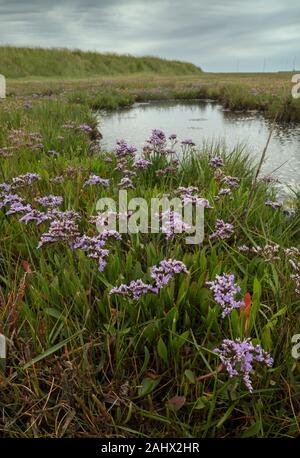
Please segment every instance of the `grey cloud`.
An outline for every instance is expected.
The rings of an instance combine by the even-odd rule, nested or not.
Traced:
[[[300,37],[300,5],[298,0],[255,0],[249,1],[221,0],[127,0],[30,0],[0,0],[0,44],[67,47],[134,54],[139,55],[148,54],[191,61],[209,71],[235,71],[238,64],[241,71],[260,71],[265,60],[266,70],[290,69],[295,56],[300,68],[300,56],[298,44]]]

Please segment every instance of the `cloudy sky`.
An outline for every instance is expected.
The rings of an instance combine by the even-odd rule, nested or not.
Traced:
[[[102,51],[108,51],[138,55],[153,55],[190,61],[200,66],[207,71],[267,71],[292,69],[295,61],[298,69],[300,68],[300,0],[59,0],[0,0],[0,44],[27,45],[50,47],[66,47]]]

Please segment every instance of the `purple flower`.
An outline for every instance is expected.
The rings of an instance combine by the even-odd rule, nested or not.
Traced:
[[[167,211],[161,213],[162,227],[162,232],[165,233],[167,238],[170,238],[176,234],[181,233],[188,232],[191,228],[191,226],[190,226],[182,220],[182,215],[179,213],[172,210],[165,210]]]
[[[42,235],[39,243],[38,248],[51,243],[60,242],[66,242],[71,246],[79,235],[79,229],[76,221],[80,216],[75,212],[71,210],[70,211],[62,212],[58,210],[54,209],[47,214],[53,218],[50,224],[48,231]]]
[[[143,282],[141,279],[137,279],[139,280],[131,281],[129,285],[122,284],[118,287],[112,288],[110,292],[110,294],[117,294],[126,295],[132,297],[133,300],[137,300],[142,296],[155,291],[154,291],[152,286]]]
[[[134,189],[134,186],[132,180],[127,176],[126,176],[122,178],[118,184],[119,187],[123,189],[130,189],[130,188]]]
[[[90,125],[86,124],[82,124],[78,126],[78,129],[84,132],[89,133],[93,132],[93,128]]]
[[[238,187],[239,183],[240,183],[240,179],[236,177],[228,176],[224,176],[221,180],[221,182],[229,186],[230,187],[234,188]]]
[[[229,188],[221,188],[218,193],[218,196],[216,197],[222,197],[227,195],[231,195],[232,193],[231,189]]]
[[[166,145],[166,136],[164,132],[162,130],[158,129],[153,129],[152,132],[151,137],[146,141],[155,149],[160,149]]]
[[[210,239],[214,239],[218,238],[223,240],[228,239],[230,238],[234,231],[234,227],[231,223],[226,223],[222,220],[217,218],[216,222],[215,231],[210,235]]]
[[[195,143],[190,139],[186,139],[182,141],[181,144],[181,145],[186,146],[195,146]]]
[[[8,216],[18,213],[23,213],[31,211],[31,206],[28,204],[25,205],[21,202],[15,202],[10,205],[10,209],[6,212],[7,217]]]
[[[140,279],[133,281],[128,285],[122,284],[119,286],[111,289],[110,294],[119,294],[129,296],[134,300],[138,300],[142,296],[149,293],[153,293],[158,294],[159,291],[170,282],[174,275],[183,272],[188,273],[186,266],[182,262],[174,260],[169,259],[160,262],[159,266],[153,266],[151,269],[151,276],[155,282],[154,286],[150,284],[145,283]]]
[[[215,156],[210,159],[209,164],[212,167],[220,167],[224,166],[224,162],[222,158],[219,156]]]
[[[39,197],[34,200],[44,207],[55,208],[59,206],[63,203],[63,198],[62,196],[48,195],[50,196]]]
[[[48,213],[40,212],[41,211],[34,209],[32,209],[26,213],[18,220],[21,222],[27,224],[30,222],[35,222],[37,226],[38,225],[39,225],[45,221],[48,221],[52,218],[51,217]]]
[[[97,185],[99,184],[105,187],[108,187],[110,184],[110,180],[108,179],[100,178],[102,177],[93,174],[91,175],[90,175],[89,179],[84,183],[84,187],[87,186],[93,185]]]
[[[235,298],[236,294],[240,293],[240,287],[235,284],[235,276],[232,274],[223,274],[222,276],[218,275],[216,276],[214,281],[210,281],[206,283],[214,294],[214,298],[215,302],[221,306],[222,310],[222,318],[225,318],[234,308],[239,308],[243,305],[243,301],[237,301]]]
[[[153,266],[151,269],[151,276],[155,282],[155,286],[160,289],[167,285],[171,281],[175,274],[184,273],[188,274],[188,271],[184,263],[180,261],[170,259],[168,260],[164,260],[160,262],[159,266]]]
[[[283,203],[282,202],[267,200],[265,203],[266,206],[269,206],[274,209],[278,209],[282,207],[283,205]]]
[[[11,206],[17,203],[21,203],[24,202],[24,199],[19,196],[20,195],[9,193],[10,194],[5,194],[1,193],[0,196],[0,208],[6,207],[7,206]]]
[[[135,168],[140,169],[145,169],[152,164],[152,162],[148,160],[141,158],[143,159],[139,159],[135,161],[134,166]]]
[[[118,158],[123,158],[127,156],[132,157],[134,157],[137,150],[134,146],[132,146],[128,145],[126,141],[122,139],[122,140],[117,141],[116,154]]]
[[[254,367],[257,363],[261,363],[268,367],[273,366],[273,358],[259,345],[254,346],[249,338],[242,341],[239,339],[234,340],[224,339],[220,347],[215,349],[214,352],[218,354],[228,373],[230,378],[240,376],[242,377],[247,389],[251,392],[253,391],[252,382],[250,378],[251,372],[254,372]]]
[[[11,185],[13,189],[17,189],[18,187],[29,186],[36,182],[37,180],[38,182],[41,178],[38,174],[34,173],[26,173],[28,174],[21,175],[16,177],[12,179],[11,184]]]

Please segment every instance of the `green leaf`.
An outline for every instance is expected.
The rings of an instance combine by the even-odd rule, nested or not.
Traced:
[[[190,383],[195,384],[196,382],[196,378],[194,372],[190,371],[192,370],[186,369],[184,373],[186,377],[187,377],[190,382]]]
[[[147,378],[147,377],[143,379],[141,385],[138,390],[138,394],[140,398],[141,397],[145,396],[153,391],[159,383],[160,382],[160,378],[153,380],[155,379]]]
[[[159,355],[163,361],[167,364],[168,360],[168,354],[167,347],[161,337],[158,342],[157,349]]]

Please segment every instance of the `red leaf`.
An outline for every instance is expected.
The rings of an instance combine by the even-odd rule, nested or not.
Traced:
[[[185,396],[176,396],[172,398],[167,403],[169,407],[173,407],[175,410],[179,410],[182,406],[183,407],[186,401],[186,400]]]
[[[248,292],[246,292],[244,298],[244,311],[246,318],[249,318],[251,309],[251,301],[252,303],[251,294]]]
[[[32,272],[29,264],[28,261],[24,260],[22,262],[22,266],[24,270],[26,273],[30,273]]]

